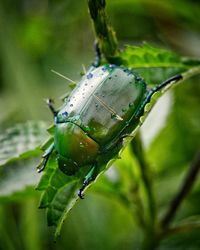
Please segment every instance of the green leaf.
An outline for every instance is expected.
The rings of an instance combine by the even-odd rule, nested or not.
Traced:
[[[187,58],[182,58],[173,52],[165,49],[159,48],[154,47],[146,43],[141,46],[131,46],[129,45],[125,47],[125,50],[120,53],[121,62],[124,66],[135,69],[145,80],[149,84],[157,84],[172,76],[182,72],[192,67],[200,65],[200,61]]]
[[[38,181],[40,176],[39,175],[36,170],[36,166],[38,159],[32,158],[30,159],[25,159],[14,163],[10,163],[5,167],[7,168],[1,168],[0,171],[0,202],[5,202],[24,199],[26,197],[35,196],[38,194],[35,190],[35,186]]]
[[[181,58],[174,53],[165,49],[157,48],[150,45],[146,43],[145,43],[141,46],[133,46],[127,45],[125,49],[120,55],[123,61],[123,64],[128,67],[137,68],[187,68],[185,64],[182,62]]]
[[[18,124],[13,127],[12,127],[0,132],[0,165],[4,165],[10,162],[27,158],[41,154],[41,151],[39,150],[39,146],[42,142],[46,138],[47,134],[45,131],[46,124],[43,122],[38,122],[30,121],[23,124]]]
[[[78,178],[75,176],[68,176],[61,172],[57,167],[57,163],[56,158],[54,154],[52,154],[48,163],[45,169],[44,175],[43,175],[37,188],[37,189],[41,190],[45,190],[41,198],[40,204],[39,208],[47,208],[47,215],[48,225],[51,226],[53,225],[57,227],[56,232],[56,237],[58,236],[63,222],[65,218],[69,211],[76,202],[78,198],[77,193],[78,188],[80,185],[80,174],[83,178],[85,174],[78,173]]]

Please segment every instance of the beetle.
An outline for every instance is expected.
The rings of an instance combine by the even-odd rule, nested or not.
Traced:
[[[54,151],[56,152],[58,165],[61,171],[67,175],[73,175],[82,167],[90,165],[91,168],[85,177],[81,188],[78,193],[79,198],[83,198],[83,192],[90,182],[94,180],[96,176],[95,172],[99,165],[100,158],[109,155],[109,157],[117,155],[123,145],[123,139],[130,135],[140,122],[140,118],[144,113],[145,106],[149,103],[153,94],[169,85],[174,81],[178,81],[183,77],[179,74],[172,77],[149,90],[144,80],[138,73],[133,70],[128,69],[122,66],[111,64],[100,65],[100,52],[97,50],[95,63],[82,78],[81,80],[67,98],[65,98],[63,105],[58,112],[54,109],[52,101],[48,99],[48,105],[54,116],[55,133],[53,142],[46,150],[43,155],[43,159],[38,168],[38,172],[44,170],[50,155]]]

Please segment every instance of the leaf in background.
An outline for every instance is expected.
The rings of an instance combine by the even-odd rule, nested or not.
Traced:
[[[0,132],[0,165],[4,165],[8,163],[9,162],[19,160],[26,158],[30,158],[32,156],[36,156],[40,154],[41,152],[38,147],[46,137],[46,130],[45,132],[46,124],[43,122],[39,122],[29,121],[29,122],[22,124],[18,124],[13,127],[12,127]]]
[[[156,186],[157,199],[159,207],[164,208],[172,198],[179,188],[183,180],[200,145],[200,119],[199,106],[200,86],[198,78],[194,78],[178,87],[174,91],[174,104],[166,125],[162,131],[158,134],[147,151],[147,155],[149,162],[155,164],[157,173]],[[198,200],[200,189],[199,181],[197,180],[196,184],[191,193],[186,199],[183,206],[179,211],[177,218],[185,218],[189,215],[192,215],[200,211],[200,208]],[[157,149],[162,147],[162,153]]]
[[[141,46],[133,46],[129,45],[125,47],[125,50],[120,53],[121,60],[123,65],[135,69],[139,73],[140,73],[145,80],[149,84],[156,84],[160,83],[170,77],[185,70],[191,68],[189,67],[200,65],[199,61],[190,59],[182,58],[171,51],[165,49],[159,48],[154,47],[146,43]]]
[[[24,159],[20,161],[18,161],[14,163],[8,163],[6,167],[7,168],[1,168],[0,171],[0,202],[6,202],[8,201],[24,199],[24,197],[35,196],[38,194],[35,190],[35,186],[38,181],[40,176],[39,175],[36,170],[36,165],[38,161],[38,159],[32,158],[30,159]]]

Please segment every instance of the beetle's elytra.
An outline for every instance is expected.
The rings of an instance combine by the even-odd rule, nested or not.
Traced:
[[[82,167],[91,165],[91,169],[84,179],[83,185],[79,191],[79,195],[82,199],[82,193],[84,189],[95,177],[95,169],[98,165],[98,161],[99,157],[103,157],[107,152],[112,151],[118,152],[122,146],[123,138],[130,134],[138,124],[140,118],[143,114],[145,105],[149,102],[153,94],[173,81],[180,79],[182,75],[178,75],[171,78],[150,90],[147,90],[144,80],[135,72],[115,65],[104,65],[99,67],[92,67],[83,77],[76,87],[65,100],[63,105],[60,110],[56,113],[50,101],[49,106],[54,113],[55,129],[54,143],[46,150],[43,156],[44,159],[40,165],[39,171],[43,170],[47,162],[49,157],[53,150],[57,153],[58,163],[59,168],[67,175],[72,175]]]

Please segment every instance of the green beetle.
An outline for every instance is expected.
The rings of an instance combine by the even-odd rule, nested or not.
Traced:
[[[38,169],[39,172],[44,169],[50,155],[54,150],[57,154],[58,167],[67,175],[73,175],[82,167],[90,165],[91,169],[85,177],[83,184],[78,193],[79,197],[83,199],[83,191],[88,184],[96,178],[95,171],[98,166],[99,159],[107,154],[116,155],[123,146],[123,139],[131,134],[135,127],[139,124],[140,118],[143,115],[146,104],[150,102],[152,95],[172,82],[181,79],[182,75],[177,75],[167,80],[153,88],[148,90],[144,80],[134,71],[118,66],[111,64],[101,66],[91,67],[68,97],[64,100],[64,104],[58,112],[53,108],[51,100],[47,103],[54,115],[55,129],[54,141],[45,152],[41,163]]]

